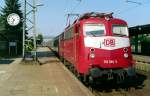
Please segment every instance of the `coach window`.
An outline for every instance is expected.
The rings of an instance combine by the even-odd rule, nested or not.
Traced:
[[[90,36],[94,37],[103,36],[105,33],[105,28],[104,24],[96,24],[92,23],[94,24],[85,24],[84,27],[84,35],[86,36]]]
[[[123,36],[128,36],[129,35],[128,31],[128,27],[125,25],[113,25],[112,27],[113,31],[112,29],[114,35]]]
[[[73,28],[71,28],[65,32],[65,40],[70,39],[73,37]]]
[[[60,40],[63,40],[63,34],[60,35]]]

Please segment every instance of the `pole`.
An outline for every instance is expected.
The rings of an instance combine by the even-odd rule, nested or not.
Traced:
[[[34,57],[35,61],[37,58],[37,54],[36,53],[37,49],[36,44],[36,4],[35,0],[33,0],[33,32],[34,46]]]
[[[23,19],[23,35],[22,33],[23,37],[23,45],[22,48],[23,46],[22,51],[22,56],[24,60],[25,54],[25,37],[26,25],[26,0],[24,0],[24,12],[23,16],[24,14]]]
[[[135,53],[138,53],[138,34],[136,34],[135,37]]]

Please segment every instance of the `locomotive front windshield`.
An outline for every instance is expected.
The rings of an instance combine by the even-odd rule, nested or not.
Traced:
[[[105,34],[105,28],[104,24],[85,24],[84,27],[84,34],[85,36],[89,36],[96,37],[101,36]]]
[[[128,27],[125,25],[113,25],[112,27],[113,31],[112,29],[114,35],[124,36],[128,36],[129,35],[128,32]]]

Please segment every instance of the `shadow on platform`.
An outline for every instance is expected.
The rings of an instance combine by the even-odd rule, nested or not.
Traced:
[[[37,52],[37,57],[40,57],[38,58],[43,57],[56,57],[56,56],[53,52],[47,51],[42,51],[44,52],[40,51],[42,52]]]
[[[0,59],[0,64],[10,64],[15,60],[4,59]]]
[[[61,61],[58,60],[48,60],[50,61],[40,62],[42,66],[44,64],[57,63]]]
[[[37,51],[36,53],[37,57],[35,62],[34,56],[34,52],[28,52],[24,55],[26,55],[24,60],[23,64],[29,65],[34,64],[40,64],[40,65],[52,63],[59,62],[59,60],[55,59],[57,60],[51,60],[47,58],[48,59],[44,59],[42,58],[49,57],[55,57],[57,56],[53,53],[55,52],[47,51]],[[42,61],[42,59],[43,59],[43,60]],[[36,63],[36,61],[37,61],[37,62]]]
[[[38,52],[37,50],[36,54],[38,58],[43,57],[56,57],[56,56],[53,52],[47,51],[40,51]],[[25,55],[26,58],[33,58],[34,56],[34,52],[26,52]]]

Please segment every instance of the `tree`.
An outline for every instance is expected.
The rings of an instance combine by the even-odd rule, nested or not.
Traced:
[[[3,22],[4,29],[3,33],[4,32],[3,34],[9,39],[9,42],[13,41],[17,41],[18,49],[19,49],[18,52],[19,53],[21,54],[22,52],[22,32],[23,34],[22,27],[23,29],[22,19],[21,22],[16,26],[10,26],[7,22],[7,18],[9,14],[14,13],[18,14],[20,17],[21,19],[23,16],[22,12],[20,8],[21,8],[21,3],[20,5],[19,0],[5,0],[5,5],[1,10],[1,15],[2,21],[0,22]]]
[[[1,32],[3,27],[1,26],[3,25],[2,22],[2,17],[0,15],[0,30]]]
[[[41,44],[43,41],[43,35],[42,34],[38,34],[37,39],[37,44]]]
[[[0,32],[1,34],[4,29],[3,20],[1,14],[0,15]]]

